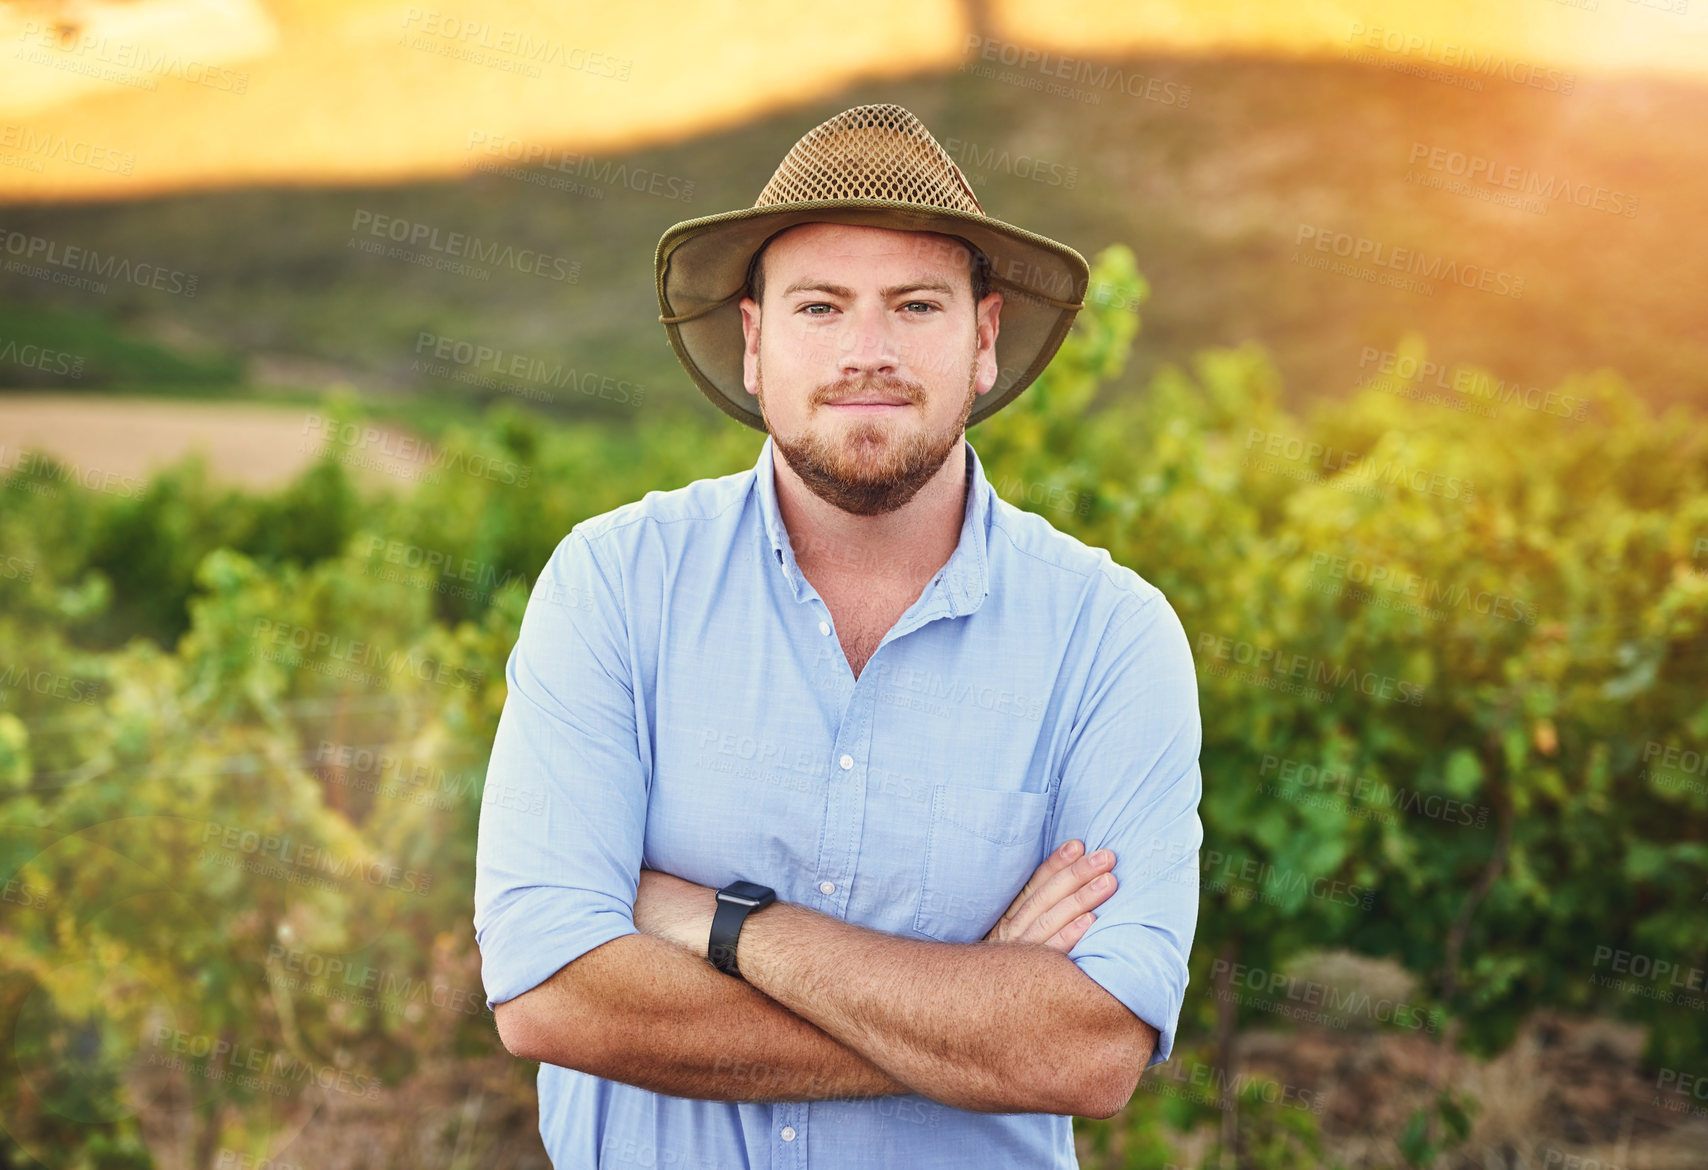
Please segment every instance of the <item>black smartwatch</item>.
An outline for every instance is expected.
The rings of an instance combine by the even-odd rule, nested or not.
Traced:
[[[726,974],[741,978],[735,959],[738,937],[748,915],[772,904],[776,899],[774,889],[739,879],[717,892],[718,905],[709,936],[708,959]]]

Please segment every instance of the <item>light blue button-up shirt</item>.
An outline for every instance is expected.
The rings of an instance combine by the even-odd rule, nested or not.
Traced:
[[[967,505],[955,553],[888,633],[856,680],[839,643],[830,610],[798,567],[778,505],[769,436],[753,469],[646,497],[574,526],[536,581],[506,673],[508,693],[496,734],[480,816],[474,919],[489,1007],[526,992],[592,948],[635,931],[631,912],[643,866],[716,888],[741,878],[775,888],[778,898],[904,938],[979,941],[1050,850],[1071,838],[1114,851],[1119,887],[1069,956],[1081,971],[1161,1033],[1152,1064],[1170,1054],[1196,925],[1200,727],[1189,641],[1167,600],[1138,574],[996,496],[969,442]],[[614,1166],[839,1170],[906,1167],[1076,1167],[1070,1116],[965,1112],[918,1095],[774,1104],[680,1099],[546,1063],[538,1074],[541,1137],[558,1170]]]

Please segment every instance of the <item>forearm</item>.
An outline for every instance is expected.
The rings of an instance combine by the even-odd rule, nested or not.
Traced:
[[[1089,1113],[1087,1101],[1098,1097],[1112,1021],[1128,1010],[1080,971],[1068,956],[1041,943],[949,943],[904,938],[859,927],[792,903],[781,903],[749,917],[740,936],[739,963],[747,981],[920,1094],[959,1108],[987,1112]]]
[[[720,973],[704,959],[658,937],[642,933],[617,938],[586,953],[528,995],[548,991],[538,1045],[537,1059],[673,1096],[722,1101],[798,1101],[897,1094],[912,1091],[859,1054],[745,982]]]

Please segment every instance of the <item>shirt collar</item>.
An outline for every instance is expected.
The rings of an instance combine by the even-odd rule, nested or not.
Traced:
[[[951,616],[962,616],[978,609],[989,590],[988,534],[994,494],[975,449],[963,436],[962,442],[967,468],[967,502],[958,543],[950,558],[927,590],[940,590],[947,601]],[[774,438],[768,433],[754,468],[759,511],[771,550],[770,557],[784,572],[799,599],[810,586],[798,568],[778,501],[774,473]]]

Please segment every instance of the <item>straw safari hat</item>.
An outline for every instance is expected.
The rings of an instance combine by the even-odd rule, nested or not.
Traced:
[[[763,432],[767,427],[743,380],[743,346],[739,302],[746,293],[750,260],[769,237],[803,222],[833,222],[961,236],[989,259],[991,287],[1004,293],[996,345],[997,381],[975,404],[967,422],[970,427],[1009,403],[1042,372],[1061,344],[1082,304],[1089,276],[1086,260],[1073,248],[987,216],[959,167],[911,112],[894,104],[871,104],[848,109],[809,131],[793,146],[751,207],[676,223],[661,237],[655,260],[661,319],[676,355],[698,387],[725,413]]]

